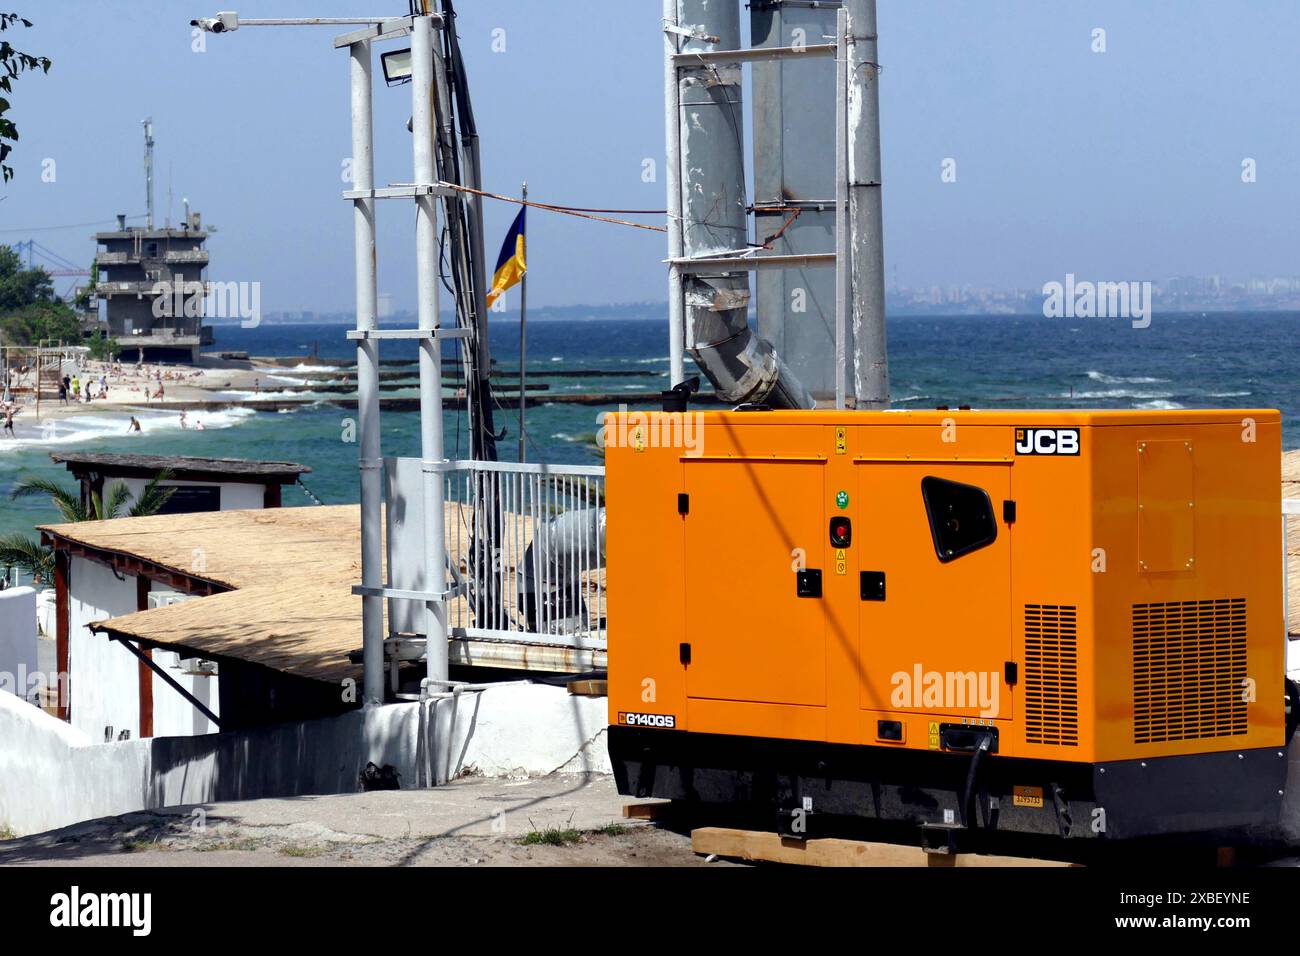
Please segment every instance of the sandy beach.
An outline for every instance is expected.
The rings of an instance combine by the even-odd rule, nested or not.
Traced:
[[[39,404],[24,379],[18,375],[11,403],[0,403],[0,422],[7,409],[12,409],[13,432],[0,431],[0,449],[74,441],[99,434],[145,434],[152,430],[190,428],[198,430],[226,427],[255,412],[239,406],[241,402],[302,397],[301,387],[314,383],[340,383],[345,375],[332,366],[313,367],[309,362],[288,366],[271,359],[229,360],[203,355],[193,364],[84,361],[77,370],[66,372],[70,386],[63,400],[47,379]],[[138,433],[131,424],[132,417],[140,424]]]

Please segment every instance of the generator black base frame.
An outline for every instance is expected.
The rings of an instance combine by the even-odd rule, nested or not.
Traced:
[[[868,820],[911,825],[957,825],[970,832],[1007,832],[1075,839],[1123,840],[1184,834],[1222,834],[1275,827],[1280,816],[1287,771],[1286,748],[1266,748],[1095,764],[1021,759],[986,753],[972,775],[974,755],[612,726],[607,738],[619,794],[742,807],[778,830],[778,815],[801,811],[821,830],[839,820]]]

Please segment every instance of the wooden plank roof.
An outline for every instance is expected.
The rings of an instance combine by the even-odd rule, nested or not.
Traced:
[[[312,472],[310,467],[292,462],[181,456],[165,456],[109,453],[52,453],[50,457],[56,463],[63,463],[75,474],[96,471],[111,476],[125,476],[151,477],[165,468],[171,469],[175,479],[226,480],[235,481],[252,479],[262,483],[271,480],[292,484],[300,475]]]
[[[362,645],[361,599],[350,591],[361,579],[359,505],[343,505],[195,513],[41,526],[39,530],[57,548],[113,566],[120,573],[145,575],[202,596],[166,607],[124,615],[91,625],[98,630],[167,649],[189,651],[204,658],[248,661],[299,676],[336,683],[346,678],[360,679],[362,668],[347,657]],[[605,665],[605,651],[576,652],[559,647],[460,640],[452,653],[457,662],[529,669],[584,671]],[[513,568],[520,562],[531,539],[531,526],[525,521],[508,534],[502,558],[510,570],[505,581],[506,603],[513,608],[517,594]],[[461,527],[464,534],[452,536],[450,558],[463,568],[471,518],[465,505],[447,502],[447,528]],[[447,623],[454,628],[468,625],[471,615],[464,597],[449,602]],[[601,569],[587,583],[597,616],[604,616],[604,573]]]
[[[43,526],[39,529],[55,544],[132,570],[134,561],[227,591],[165,607],[117,617],[96,626],[114,634],[219,660],[224,657],[259,663],[279,671],[331,682],[360,677],[360,668],[346,656],[361,643],[361,600],[350,591],[360,580],[359,506],[343,505],[167,515]]]

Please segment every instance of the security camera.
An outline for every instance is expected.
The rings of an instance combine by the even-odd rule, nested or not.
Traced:
[[[219,12],[215,18],[199,18],[191,21],[191,26],[197,26],[205,32],[219,33],[230,32],[238,29],[239,25],[238,13],[231,11]]]

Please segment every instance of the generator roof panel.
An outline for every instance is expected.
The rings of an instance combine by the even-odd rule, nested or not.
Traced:
[[[1188,409],[1166,410],[1100,409],[967,409],[953,407],[930,409],[899,409],[883,411],[838,410],[834,409],[792,410],[715,411],[690,409],[705,416],[705,420],[721,420],[732,423],[796,425],[803,424],[867,426],[937,424],[955,416],[963,424],[1010,427],[1017,426],[1054,426],[1064,425],[1084,427],[1207,424],[1240,424],[1244,418],[1250,418],[1261,424],[1276,424],[1281,422],[1280,412],[1274,409]],[[628,419],[636,416],[680,413],[628,412],[619,414]]]

